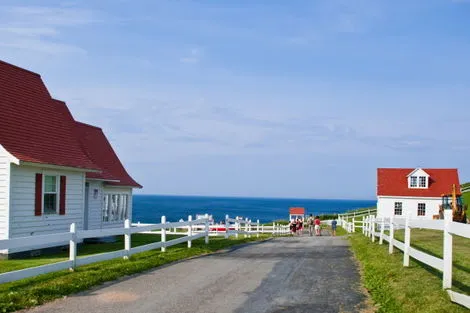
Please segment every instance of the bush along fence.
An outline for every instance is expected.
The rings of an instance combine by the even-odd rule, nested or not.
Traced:
[[[363,216],[361,220],[354,220],[350,221],[343,219],[340,224],[345,230],[351,233],[356,231],[356,227],[362,229],[362,233],[374,242],[378,239],[378,243],[382,245],[385,240],[389,243],[389,252],[391,255],[396,247],[403,252],[403,266],[408,267],[409,263],[411,257],[425,264],[442,272],[442,286],[448,293],[451,300],[470,309],[470,296],[450,290],[452,284],[453,235],[470,238],[470,225],[454,222],[452,220],[452,211],[447,209],[444,213],[444,220],[434,220],[412,219],[408,216],[405,218],[378,218],[373,215]],[[412,228],[427,229],[443,231],[444,235],[443,248],[443,259],[436,257],[414,248],[410,246]],[[404,243],[394,238],[394,231],[398,229],[405,229]],[[389,235],[386,235],[384,231],[389,229]]]
[[[165,216],[161,216],[161,224],[143,224],[139,223],[131,224],[129,220],[125,220],[124,227],[95,230],[78,230],[75,223],[71,224],[69,232],[8,239],[0,241],[0,250],[11,250],[15,252],[27,251],[39,247],[46,247],[62,246],[69,241],[69,260],[0,274],[0,283],[5,283],[57,271],[68,269],[72,271],[77,267],[97,262],[118,258],[128,259],[131,255],[142,252],[157,249],[165,252],[167,247],[187,242],[187,247],[191,248],[193,239],[205,238],[205,243],[209,244],[209,236],[223,236],[227,238],[234,235],[237,239],[241,234],[247,237],[264,233],[275,235],[288,234],[288,229],[280,225],[265,226],[247,219],[226,217],[225,224],[215,225],[210,225],[207,213],[203,218],[194,220],[189,215],[187,221],[173,222],[167,222]],[[86,239],[107,237],[124,235],[124,246],[122,250],[79,257],[77,253],[77,245]],[[160,241],[132,248],[130,235],[138,233],[151,234],[160,234]],[[167,234],[181,235],[181,237],[167,241]]]

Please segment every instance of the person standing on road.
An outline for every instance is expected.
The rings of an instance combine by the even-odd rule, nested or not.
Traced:
[[[315,223],[315,232],[316,236],[321,236],[321,228],[320,226],[321,222],[319,216],[316,216],[314,223]]]
[[[299,218],[297,221],[297,225],[298,233],[301,237],[303,234],[303,223],[302,219]]]
[[[309,231],[309,236],[313,236],[314,228],[314,222],[315,220],[312,214],[311,213],[307,220],[308,227]]]
[[[333,219],[331,223],[332,232],[332,236],[336,236],[336,231],[337,223],[336,219]]]

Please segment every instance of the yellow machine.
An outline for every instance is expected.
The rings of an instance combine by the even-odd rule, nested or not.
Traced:
[[[439,219],[444,219],[444,210],[452,210],[453,222],[467,223],[467,219],[466,215],[467,205],[464,205],[461,198],[461,194],[456,192],[456,188],[455,183],[452,187],[452,192],[449,194],[442,194],[442,203],[439,207]]]

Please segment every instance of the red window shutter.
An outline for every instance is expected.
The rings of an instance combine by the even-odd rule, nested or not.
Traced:
[[[35,212],[34,210],[35,216],[41,216],[42,212],[42,196],[43,178],[42,180],[43,175],[40,173],[36,173],[35,184]]]
[[[65,215],[66,199],[66,176],[60,176],[60,194],[59,213],[61,215]]]

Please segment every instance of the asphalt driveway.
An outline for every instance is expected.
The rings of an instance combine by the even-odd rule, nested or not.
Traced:
[[[97,288],[29,310],[36,313],[76,312],[117,313],[123,312],[143,313],[158,312],[167,313],[226,313],[309,312],[358,312],[366,308],[365,303],[366,297],[360,290],[358,269],[348,248],[348,241],[340,237],[285,237],[248,245],[226,252],[188,260],[104,285]]]

